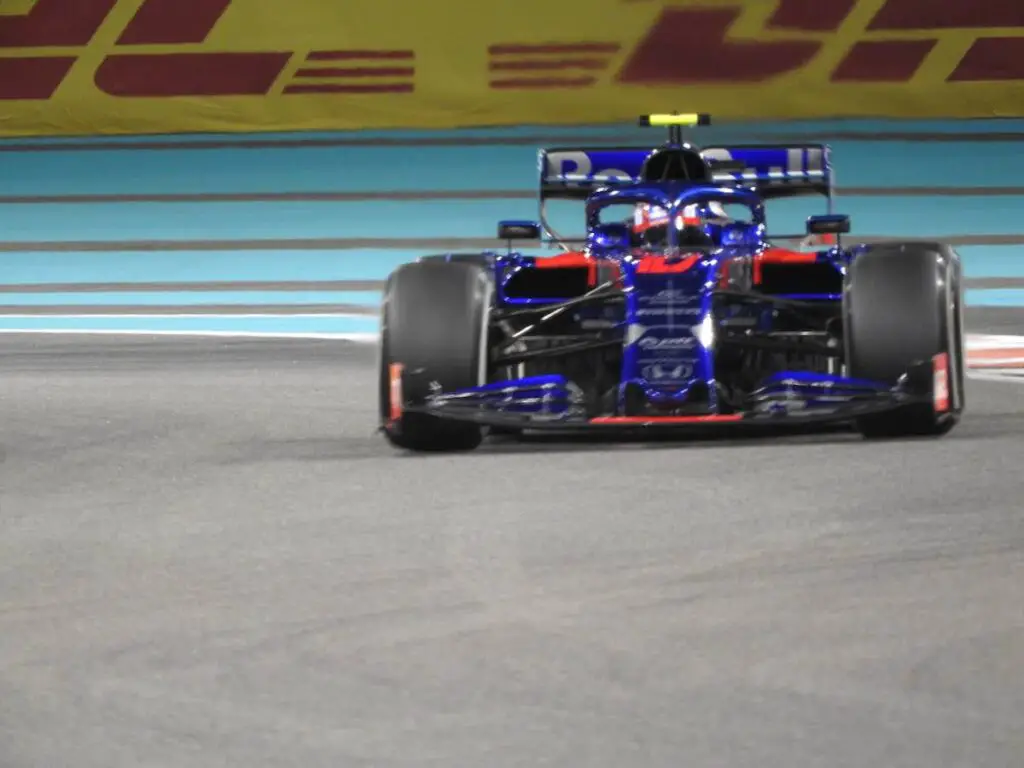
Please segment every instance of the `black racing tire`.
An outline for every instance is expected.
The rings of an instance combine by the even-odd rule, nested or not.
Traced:
[[[494,262],[494,256],[482,253],[452,253],[448,254],[432,254],[419,257],[418,262],[444,262],[471,264],[491,268]],[[488,432],[489,436],[515,438],[520,437],[524,431],[520,428],[510,427],[489,427]]]
[[[947,245],[936,243],[892,243],[871,246],[853,259],[845,279],[843,300],[847,372],[851,377],[873,380],[895,385],[901,377],[913,369],[930,371],[936,356],[946,354],[948,361],[948,379],[943,384],[949,395],[949,408],[937,410],[934,401],[905,407],[897,411],[857,419],[857,430],[866,438],[937,436],[949,432],[958,422],[964,407],[965,360],[964,356],[962,267],[958,254]],[[937,385],[929,378],[929,389]]]
[[[493,292],[493,279],[486,269],[465,262],[425,261],[403,265],[389,276],[383,294],[379,359],[379,413],[381,426],[388,441],[396,447],[414,451],[466,451],[478,447],[483,440],[483,429],[476,424],[441,420],[427,414],[402,412],[392,419],[392,389],[391,364],[401,364],[405,374],[401,379],[401,398],[403,402],[423,402],[431,384],[439,384],[442,392],[484,384],[487,378],[488,328]]]
[[[472,264],[480,266],[490,266],[494,258],[482,253],[453,253],[451,254],[437,254],[422,256],[416,261],[423,262],[436,262],[463,263]]]

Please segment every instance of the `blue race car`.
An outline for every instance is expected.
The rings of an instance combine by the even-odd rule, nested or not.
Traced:
[[[683,140],[682,126],[709,124],[707,115],[654,115],[640,118],[641,125],[669,126],[668,142],[656,148],[557,148],[540,151],[540,222],[500,222],[499,237],[509,241],[508,251],[427,256],[398,268],[388,278],[383,296],[378,397],[381,429],[394,446],[417,451],[474,449],[489,434],[542,430],[608,432],[721,430],[844,422],[868,437],[946,434],[958,421],[965,407],[961,258],[947,245],[935,242],[890,242],[842,247],[841,236],[850,232],[850,218],[832,213],[832,174],[827,145],[698,147]],[[832,241],[814,251],[785,249],[767,234],[765,201],[794,195],[822,195],[828,200],[827,214],[808,217],[805,236]],[[558,198],[585,202],[586,236],[578,250],[552,232],[545,203]],[[554,238],[564,252],[555,256],[531,256],[513,250],[512,240],[536,241]]]

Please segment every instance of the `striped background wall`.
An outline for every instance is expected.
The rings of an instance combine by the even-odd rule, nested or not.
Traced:
[[[496,220],[536,214],[536,148],[541,145],[618,142],[648,144],[662,140],[660,132],[627,127],[525,128],[439,133],[323,134],[75,140],[0,142],[0,328],[374,332],[380,282],[393,267],[422,253],[493,246]],[[955,242],[966,260],[969,305],[1024,305],[1024,183],[1023,120],[962,122],[814,122],[702,129],[699,142],[778,141],[826,141],[832,144],[839,189],[839,211],[852,215],[855,237],[933,236]],[[799,232],[807,214],[820,209],[821,203],[806,199],[772,203],[768,216],[773,231]],[[557,213],[566,227],[578,224],[578,207]]]

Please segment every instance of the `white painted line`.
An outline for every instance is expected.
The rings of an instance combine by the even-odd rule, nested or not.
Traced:
[[[376,333],[289,333],[226,331],[176,330],[133,330],[99,329],[0,329],[0,335],[37,334],[60,335],[167,336],[236,338],[299,339],[314,339],[341,340],[364,343],[376,342],[380,335]]]
[[[1024,336],[1005,336],[974,334],[968,334],[967,339],[967,343],[968,349],[974,349],[978,350],[1008,348],[1024,348]]]
[[[239,338],[306,339],[330,339],[369,343],[378,341],[378,332],[256,332],[234,331],[191,330],[96,329],[11,329],[0,328],[0,334],[40,334],[172,336]],[[274,315],[263,314],[241,315],[127,315],[67,315],[58,317],[85,320],[99,318],[197,318],[222,319],[243,318],[342,317],[369,318],[365,315],[339,315],[305,314]],[[1024,336],[971,336],[967,340],[968,351],[981,351],[997,349],[1024,349]],[[970,369],[1004,366],[1020,362],[1021,357],[986,359],[982,364],[969,362]],[[39,319],[39,315],[5,315],[0,318],[16,318]]]
[[[1024,371],[1024,355],[1007,358],[986,358],[979,360],[972,361],[968,357],[969,367],[973,369],[1000,368],[998,369],[1015,369],[1020,371]]]
[[[221,320],[232,319],[277,318],[283,319],[294,318],[337,318],[377,320],[378,314],[355,314],[351,313],[337,314],[311,313],[264,313],[242,314],[179,313],[141,314],[137,313],[119,314],[110,313],[98,314],[88,314],[45,315],[33,314],[0,314],[0,323],[7,319],[44,319],[53,321],[70,319],[79,320],[86,320],[99,318],[130,319],[144,320],[151,318],[165,319],[169,318],[176,319],[180,318]]]
[[[1012,372],[993,372],[972,370],[967,372],[968,378],[975,380],[1022,385],[1024,385],[1024,372],[1010,373]]]

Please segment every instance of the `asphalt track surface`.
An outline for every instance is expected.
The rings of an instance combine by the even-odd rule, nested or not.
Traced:
[[[329,341],[7,336],[0,338],[0,447],[0,764],[5,768],[155,766],[658,766],[987,767],[1019,765],[1024,757],[1024,475],[1024,390],[1010,383],[971,381],[969,416],[945,439],[872,444],[841,434],[763,442],[629,445],[558,443],[505,444],[458,457],[408,456],[390,450],[373,431],[373,348]],[[971,331],[1022,330],[1020,313],[973,313]]]

